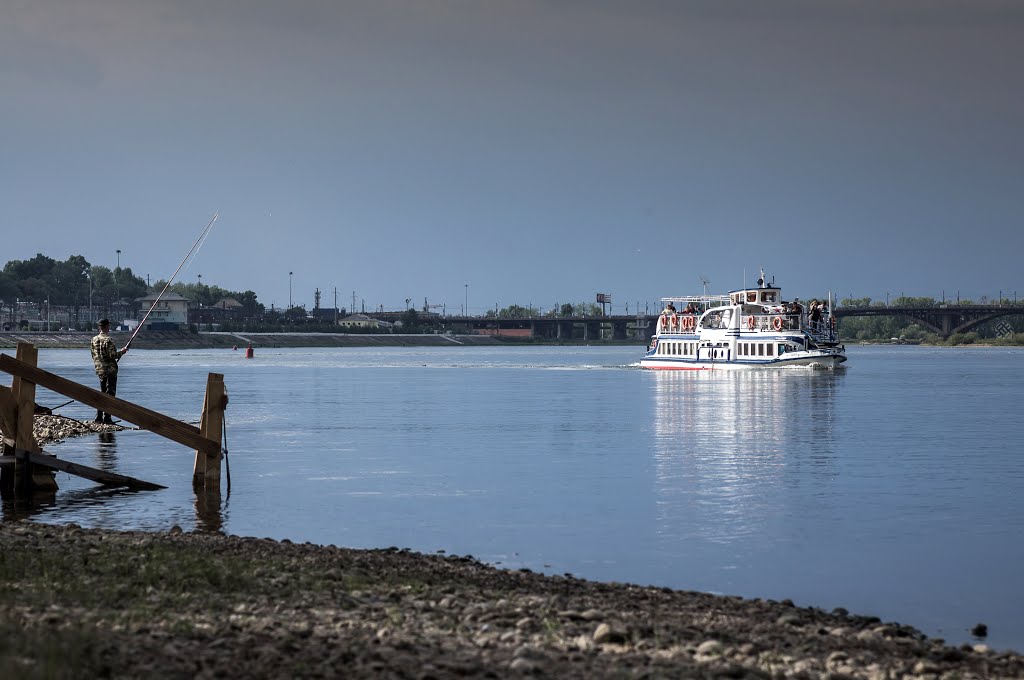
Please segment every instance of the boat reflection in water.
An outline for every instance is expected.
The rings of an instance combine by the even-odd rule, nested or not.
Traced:
[[[693,587],[722,592],[758,592],[768,567],[758,556],[799,546],[802,519],[794,524],[793,518],[811,511],[837,470],[838,441],[835,432],[837,390],[846,372],[785,369],[773,371],[651,371],[654,424],[656,535],[660,550],[682,569],[693,571],[686,579]]]

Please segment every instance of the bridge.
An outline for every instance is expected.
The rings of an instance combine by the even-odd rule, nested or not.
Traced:
[[[448,316],[421,314],[420,320],[444,327],[499,337],[529,337],[556,340],[613,341],[648,342],[655,332],[658,315],[628,315],[596,317],[539,317],[503,318],[472,316]],[[1024,315],[1024,305],[940,305],[933,306],[837,307],[834,311],[835,317],[872,316],[892,316],[910,319],[944,338],[956,333],[967,332],[989,321],[1003,316]],[[366,315],[382,320],[393,322],[401,318],[402,312],[379,312]]]
[[[956,333],[965,333],[989,321],[1003,316],[1024,315],[1024,305],[963,305],[941,304],[936,306],[837,307],[834,311],[835,316],[840,318],[858,316],[866,317],[889,316],[901,317],[912,320],[944,338]]]

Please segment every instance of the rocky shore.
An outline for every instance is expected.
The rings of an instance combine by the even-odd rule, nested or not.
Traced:
[[[792,603],[744,599],[621,584],[605,584],[488,567],[467,556],[424,555],[397,549],[361,550],[171,530],[166,533],[115,532],[23,522],[0,523],[0,677],[318,678],[323,677],[446,678],[466,677],[629,678],[1024,678],[1024,660],[1019,655],[993,652],[982,646],[949,647],[911,628],[866,617],[795,607]]]
[[[516,677],[560,678],[927,678],[931,679],[1024,678],[1024,656],[995,652],[983,644],[950,646],[906,626],[836,610],[829,612],[780,602],[584,580],[493,568],[466,556],[420,554],[396,548],[361,550],[205,533],[186,533],[175,527],[164,533],[122,532],[20,521],[0,523],[0,677],[39,678],[219,678],[493,678]],[[37,417],[39,437],[69,436],[103,426],[60,424]]]

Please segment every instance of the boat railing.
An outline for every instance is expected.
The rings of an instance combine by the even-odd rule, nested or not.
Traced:
[[[712,307],[732,304],[729,295],[696,295],[694,296],[664,297],[660,299],[664,303],[672,302],[677,305],[681,303],[684,307],[688,304],[693,304],[702,310]]]
[[[838,339],[836,328],[828,318],[818,322],[809,321],[804,329],[805,334],[807,335],[817,343],[823,344],[836,343]]]
[[[697,322],[699,315],[690,313],[663,313],[659,316],[656,333],[658,334],[667,333],[688,333],[695,332],[697,327]]]
[[[770,331],[799,330],[803,328],[802,320],[799,314],[773,313],[763,313],[761,314],[742,315],[741,320],[741,329],[751,331]]]

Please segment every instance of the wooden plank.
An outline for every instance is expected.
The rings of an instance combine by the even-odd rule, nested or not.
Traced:
[[[28,452],[21,450],[15,450],[16,457],[23,459],[27,455],[30,463],[61,471],[95,481],[107,486],[125,486],[136,489],[156,490],[168,488],[161,485],[127,476],[112,473],[58,458],[46,453]]]
[[[34,437],[33,427],[35,407],[36,383],[25,376],[15,376],[12,386],[12,396],[16,403],[15,448],[30,451],[39,451],[40,449]],[[23,463],[24,469],[16,462],[15,475],[19,478],[26,489],[30,488],[35,491],[56,491],[58,487],[51,471],[34,466],[29,463]],[[38,349],[31,343],[19,342],[17,349],[17,359],[34,368],[37,364],[38,358]]]
[[[12,395],[16,402],[16,430],[14,435],[16,448],[33,451],[38,449],[33,433],[34,408],[35,404],[36,383],[27,376],[15,374],[12,386]],[[17,360],[30,368],[36,368],[38,354],[38,349],[31,343],[19,342],[17,348]]]
[[[203,451],[208,455],[220,455],[220,440],[203,437],[198,428],[135,404],[100,392],[4,354],[0,354],[0,370],[29,381],[82,403],[111,414],[190,448]],[[30,416],[34,406],[34,400],[29,407]]]
[[[227,402],[227,395],[223,380],[223,374],[209,373],[200,426],[200,433],[207,438],[220,441],[224,418],[224,412]],[[194,468],[193,481],[193,487],[214,488],[219,489],[221,456],[219,451],[214,455],[209,455],[197,449]]]

